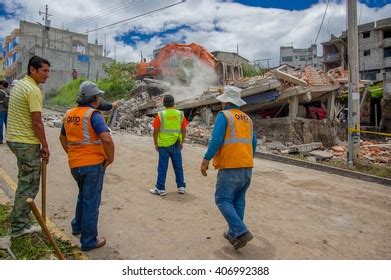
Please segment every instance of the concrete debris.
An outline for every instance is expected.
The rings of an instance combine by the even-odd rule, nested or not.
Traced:
[[[43,119],[44,121],[48,126],[54,128],[52,127],[61,128],[62,126],[64,114],[48,114],[44,113]]]
[[[307,161],[316,163],[317,162],[317,158],[313,156],[309,156],[305,158]]]
[[[317,151],[312,151],[309,153],[311,157],[312,156],[316,158],[316,159],[320,161],[325,160],[331,159],[333,156],[334,155],[326,151],[316,150]]]
[[[285,150],[288,148],[280,142],[268,142],[270,143],[266,143],[266,145],[267,149],[272,150]]]
[[[307,154],[314,150],[316,150],[322,148],[323,146],[321,142],[316,142],[312,143],[299,145],[294,145],[287,148],[289,154],[290,153],[294,153]]]

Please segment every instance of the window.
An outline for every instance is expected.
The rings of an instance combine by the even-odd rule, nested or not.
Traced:
[[[300,56],[300,61],[306,61],[307,59],[308,58],[304,56]]]
[[[383,38],[386,39],[387,38],[391,38],[391,29],[387,30],[384,30],[383,33]]]
[[[384,49],[384,58],[391,57],[391,47],[387,47],[385,48]]]
[[[282,57],[282,60],[281,58],[282,62],[292,62],[292,56],[287,56],[289,57]]]
[[[367,32],[363,32],[363,38],[369,38],[370,36],[370,32],[369,31]]]
[[[90,57],[87,55],[77,55],[77,59],[79,62],[88,63],[90,62]]]
[[[364,54],[362,55],[366,56],[370,56],[370,50],[364,50]]]

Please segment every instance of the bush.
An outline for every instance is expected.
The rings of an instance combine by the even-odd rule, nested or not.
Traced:
[[[104,65],[104,70],[107,74],[107,78],[102,79],[97,82],[99,88],[106,92],[102,97],[106,100],[116,100],[128,97],[129,92],[133,89],[135,83],[132,75],[135,69],[135,64],[131,64],[118,62],[115,62],[108,66]],[[58,92],[48,103],[51,106],[69,107],[75,105],[76,99],[79,89],[81,83],[87,79],[84,78],[79,78],[68,83],[62,86]]]
[[[79,78],[77,79],[72,81],[62,86],[55,97],[49,101],[50,106],[51,105],[57,105],[63,107],[73,106],[76,102],[76,97],[79,91],[80,84],[87,79],[83,78]]]
[[[243,76],[245,77],[249,77],[260,76],[264,74],[264,70],[256,66],[248,64],[243,64]]]
[[[128,94],[133,88],[135,83],[132,75],[135,69],[135,64],[123,63],[119,62],[115,62],[109,66],[104,66],[104,70],[108,75],[108,77],[98,81],[99,87],[106,92],[104,96],[107,99],[120,99],[128,96]]]

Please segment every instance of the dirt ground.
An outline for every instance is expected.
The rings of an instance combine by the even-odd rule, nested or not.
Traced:
[[[151,137],[141,137],[118,133],[113,136],[116,146],[116,161],[107,171],[100,210],[99,233],[107,238],[107,246],[87,253],[91,259],[275,259],[391,259],[391,188],[376,184],[312,170],[260,159],[256,159],[252,183],[247,196],[246,221],[255,238],[237,253],[222,236],[226,224],[214,203],[214,191],[217,171],[210,170],[207,177],[202,177],[198,169],[206,147],[186,143],[183,151],[185,175],[189,193],[177,195],[172,167],[169,171],[166,197],[151,196],[147,190],[154,186],[156,175],[157,154],[154,150]],[[71,236],[70,222],[74,213],[77,189],[69,170],[66,157],[58,142],[59,128],[46,128],[52,154],[48,168],[48,215],[67,235]],[[15,182],[17,175],[16,160],[6,145],[0,145],[0,166]],[[72,237],[76,244],[79,239]]]

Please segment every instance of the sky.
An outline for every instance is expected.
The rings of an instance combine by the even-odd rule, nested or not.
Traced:
[[[277,0],[188,0],[184,2],[180,0],[73,0],[72,2],[63,0],[25,0],[0,0],[0,39],[10,34],[18,25],[20,19],[32,22],[43,22],[39,12],[45,10],[45,5],[49,4],[51,26],[68,29],[76,32],[85,33],[89,30],[89,40],[92,44],[96,39],[110,51],[109,56],[121,61],[140,61],[140,51],[146,57],[152,57],[153,50],[171,42],[190,43],[194,42],[203,45],[210,51],[216,50],[234,52],[239,48],[239,54],[251,61],[261,59],[271,59],[271,65],[277,65],[279,61],[279,46],[293,46],[297,48],[306,48],[314,43],[324,15],[325,16],[318,40],[318,55],[322,55],[320,42],[327,41],[331,34],[340,35],[346,28],[346,0],[340,0]],[[358,20],[360,24],[391,17],[391,0],[361,0],[357,7]],[[124,21],[109,28],[104,26],[115,23]],[[91,32],[98,27],[102,29]]]

